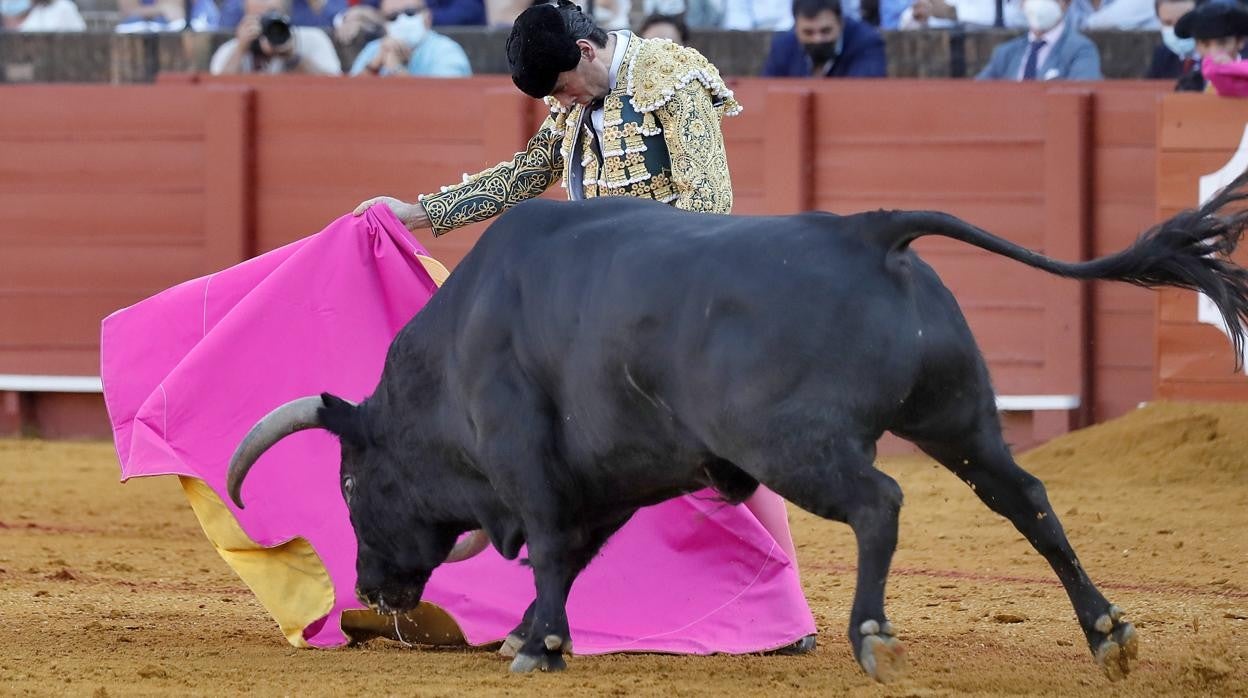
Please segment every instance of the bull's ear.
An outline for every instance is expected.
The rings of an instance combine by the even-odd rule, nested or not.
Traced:
[[[321,422],[325,429],[336,435],[343,441],[355,447],[360,447],[364,445],[366,440],[359,409],[355,404],[328,393],[322,393],[321,398],[324,405],[318,410]]]

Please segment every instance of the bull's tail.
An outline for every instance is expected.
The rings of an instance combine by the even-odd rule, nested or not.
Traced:
[[[1053,259],[1014,244],[947,214],[921,211],[895,213],[891,249],[902,250],[913,240],[926,235],[938,235],[955,239],[1058,275],[1077,279],[1122,281],[1146,287],[1172,286],[1199,291],[1210,297],[1218,308],[1229,330],[1238,366],[1245,340],[1244,323],[1248,322],[1248,271],[1228,259],[1248,227],[1248,213],[1243,204],[1248,197],[1247,171],[1199,208],[1186,210],[1144,232],[1131,246],[1119,252],[1084,262],[1070,263]]]

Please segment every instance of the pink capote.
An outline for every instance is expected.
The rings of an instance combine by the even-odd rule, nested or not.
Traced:
[[[181,284],[104,319],[102,334],[102,376],[123,478],[175,474],[202,479],[225,501],[246,534],[266,548],[302,536],[317,550],[333,581],[335,596],[332,613],[303,630],[312,646],[336,646],[347,642],[338,622],[343,610],[363,608],[354,596],[356,542],[339,489],[339,448],[333,436],[320,430],[297,433],[279,443],[256,464],[242,490],[246,509],[239,512],[226,497],[225,476],[232,451],[258,418],[287,400],[328,391],[357,402],[370,394],[379,379],[387,347],[400,328],[427,302],[437,287],[415,255],[427,255],[386,207],[374,207],[361,217],[341,217],[322,232],[217,273]],[[679,653],[750,652],[781,647],[815,630],[793,566],[775,541],[743,506],[726,506],[707,497],[688,496],[640,511],[608,544],[574,584],[567,609],[577,654],[641,650]],[[535,593],[531,571],[489,549],[472,560],[440,567],[429,582],[424,598],[449,612],[471,644],[501,640],[516,624]]]
[[[1218,63],[1212,60],[1203,60],[1201,64],[1202,74],[1213,87],[1217,95],[1231,97],[1248,97],[1248,60],[1237,60],[1224,63]]]

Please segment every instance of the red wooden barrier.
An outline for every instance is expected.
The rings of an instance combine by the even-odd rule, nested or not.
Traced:
[[[1248,124],[1248,104],[1241,100],[1221,99],[1197,95],[1172,95],[1165,98],[1160,116],[1157,168],[1158,174],[1158,217],[1167,216],[1200,203],[1200,179],[1221,169],[1241,150]],[[1159,295],[1159,323],[1156,339],[1157,352],[1156,375],[1158,396],[1170,399],[1248,401],[1248,376],[1233,369],[1234,355],[1227,337],[1217,328],[1198,320],[1196,293],[1167,289]],[[1241,249],[1234,258],[1241,264],[1248,265],[1248,251]],[[1244,166],[1248,152],[1239,152],[1240,167]]]
[[[504,159],[521,149],[543,116],[541,104],[520,95],[503,77],[464,80],[348,81],[311,78],[165,79],[157,86],[130,88],[44,87],[2,88],[0,150],[0,373],[95,374],[99,318],[160,289],[315,232],[368,196],[386,193],[408,199]],[[1072,259],[1118,249],[1151,223],[1156,211],[1152,163],[1158,98],[1169,86],[1151,83],[1062,86],[923,81],[740,81],[733,84],[746,112],[724,123],[738,213],[784,213],[817,208],[843,213],[879,207],[943,209],[1031,248]],[[924,240],[917,246],[957,295],[982,346],[1001,394],[1077,394],[1085,406],[1075,412],[1014,416],[1017,443],[1031,442],[1085,421],[1113,416],[1152,396],[1152,297],[1144,291],[1105,286],[1089,290],[946,240]],[[481,225],[439,238],[419,236],[441,260],[453,267],[480,234]]]

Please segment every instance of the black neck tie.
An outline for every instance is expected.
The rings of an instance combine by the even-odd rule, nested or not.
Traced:
[[[1031,42],[1025,64],[1023,74],[1023,80],[1035,80],[1038,66],[1038,55],[1041,49],[1046,43],[1043,39]]]

